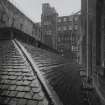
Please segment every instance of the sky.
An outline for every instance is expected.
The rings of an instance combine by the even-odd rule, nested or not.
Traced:
[[[8,0],[11,1],[15,6],[16,4],[16,7],[20,9],[23,13],[31,19],[32,19],[32,21],[36,22],[40,22],[41,20],[42,7],[42,3],[49,3],[53,8],[54,6],[56,10],[60,17],[61,16],[69,15],[78,11],[81,9],[81,0]]]

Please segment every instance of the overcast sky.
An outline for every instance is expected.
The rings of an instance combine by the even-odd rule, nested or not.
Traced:
[[[72,14],[72,13],[77,11],[80,10],[81,6],[81,0],[9,0],[14,4],[25,14],[35,22],[39,22],[41,17],[42,9],[42,3],[50,3],[51,6],[55,7],[56,10],[60,16],[64,15],[68,15]]]

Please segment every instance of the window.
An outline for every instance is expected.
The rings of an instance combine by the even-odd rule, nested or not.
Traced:
[[[58,31],[61,31],[61,27],[58,27]]]
[[[68,39],[68,37],[66,37],[66,42]]]
[[[67,42],[66,48],[69,49],[70,47],[68,43]]]
[[[67,38],[68,42],[69,40],[69,35]]]
[[[78,25],[75,25],[74,28],[76,30],[78,30]]]
[[[61,22],[61,19],[58,19],[58,22]]]
[[[64,18],[64,22],[67,21],[67,18]]]
[[[74,50],[74,46],[72,46],[72,52]]]
[[[46,21],[42,24],[47,25],[51,24],[50,23],[49,21]]]
[[[61,40],[63,40],[63,37],[61,37]]]
[[[46,34],[51,35],[52,33],[52,31],[50,30],[46,32],[48,33]]]
[[[8,18],[5,13],[3,16],[3,21],[5,21],[5,23],[8,19]]]
[[[64,37],[64,41],[66,41],[66,37]]]
[[[72,30],[72,26],[67,27],[70,29],[68,30]]]
[[[78,19],[78,17],[75,17],[74,20],[77,21]]]
[[[63,28],[64,31],[68,29],[67,28],[65,25]]]
[[[69,17],[69,21],[71,21],[72,23],[73,17]]]
[[[60,37],[58,37],[58,42],[60,42]]]

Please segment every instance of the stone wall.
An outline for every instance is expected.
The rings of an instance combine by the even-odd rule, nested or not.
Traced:
[[[0,28],[7,27],[12,27],[22,31],[26,33],[27,34],[31,35],[31,36],[35,37],[35,33],[32,32],[34,32],[33,29],[34,31],[33,25],[34,27],[34,23],[27,17],[21,12],[13,5],[7,0],[0,0]]]
[[[50,4],[49,3],[45,3],[43,4],[42,5],[42,11],[41,20],[42,32],[43,40],[44,44],[45,44],[54,49],[58,48],[57,47],[56,41],[57,39],[57,20],[56,22],[58,14],[55,9],[54,7],[50,6]]]
[[[82,39],[82,55],[81,53],[82,57],[82,64],[89,70],[89,74],[91,75],[93,67],[96,65],[96,0],[92,0],[92,1],[90,0],[82,0],[82,11],[81,9],[82,14],[81,21],[82,21],[81,23]],[[88,1],[88,5],[87,6],[87,1]],[[87,8],[88,6],[88,10],[87,12]]]

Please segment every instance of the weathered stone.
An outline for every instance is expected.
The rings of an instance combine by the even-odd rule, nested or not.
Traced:
[[[37,104],[39,105],[49,105],[48,99],[47,101],[44,97],[44,99]]]
[[[8,76],[8,79],[13,80],[14,80],[18,77],[16,76]]]
[[[39,93],[41,90],[41,88],[39,87],[32,87],[32,92],[37,93]]]
[[[5,97],[4,104],[8,105],[7,104],[9,103],[10,99],[9,97]]]
[[[34,78],[32,75],[32,77],[28,77],[27,80],[31,81],[35,79]]]
[[[25,94],[25,92],[18,92],[16,97],[18,97],[23,98]]]
[[[8,96],[10,92],[11,91],[6,90],[4,91],[2,91],[1,96]]]
[[[19,76],[18,75],[17,80],[19,80],[19,81],[23,79],[23,76]]]
[[[14,75],[21,76],[22,74],[22,72],[18,72]]]
[[[16,84],[16,80],[9,80],[9,84],[14,85]]]
[[[2,89],[3,85],[1,83],[0,85],[0,89]]]
[[[33,80],[30,86],[33,87],[39,87],[40,86],[38,80],[34,80],[34,82]]]
[[[22,85],[23,83],[23,81],[19,80],[21,81],[17,81],[16,84],[17,85]]]
[[[10,82],[10,80],[4,80],[4,84],[9,84]]]
[[[20,53],[14,48],[16,47],[10,47],[10,45],[2,44],[2,46],[5,46],[4,52],[5,51],[6,52],[8,52],[6,56],[3,52],[4,57],[2,59],[2,55],[0,59],[1,62],[4,58],[4,64],[1,65],[6,65],[1,67],[0,68],[0,74],[3,74],[1,75],[0,76],[0,105],[2,101],[2,104],[11,105],[38,105],[39,102],[43,100],[40,100],[41,98],[37,95],[35,99],[34,100],[33,97],[35,94],[40,92],[41,90],[42,92],[40,82],[38,80],[36,76],[33,72],[30,65],[28,63],[26,59],[25,62],[26,63],[21,64],[20,62],[24,61],[24,57],[22,57]],[[40,98],[38,101],[38,99],[36,101],[36,98],[38,98],[38,97]],[[0,49],[0,54],[1,54],[1,50]],[[13,46],[12,42],[11,45],[12,46]],[[7,51],[5,49],[9,49]],[[7,47],[8,45],[9,47],[9,48]],[[9,66],[6,66],[7,64]],[[32,85],[32,86],[29,85],[33,84]],[[4,75],[3,73],[4,71]],[[1,46],[1,43],[0,45]],[[34,87],[36,88],[33,88]]]
[[[17,95],[17,91],[10,91],[9,96],[14,97]]]
[[[26,80],[22,82],[24,83],[21,85],[26,85],[26,86],[30,84],[31,82]]]
[[[31,88],[29,87],[27,87],[25,86],[23,91],[29,92],[30,90],[31,92]]]
[[[43,100],[44,97],[38,93],[36,93],[35,95],[34,93],[33,99],[36,100]]]
[[[11,76],[11,75],[14,76],[15,74],[15,72],[11,72],[7,73]]]
[[[6,76],[3,76],[0,78],[4,79],[8,79],[8,78],[7,74]]]
[[[19,102],[18,100],[17,105],[26,105],[26,104],[28,100],[24,99],[19,99]],[[31,104],[30,103],[30,105],[31,105]]]
[[[4,101],[5,97],[1,96],[0,97],[0,103],[4,103]]]
[[[31,99],[32,99],[33,94],[31,92],[27,92],[24,97],[24,98]]]
[[[4,79],[0,81],[0,84],[3,84],[5,80]]]
[[[4,90],[8,89],[9,85],[2,85],[2,89],[6,89]]]
[[[29,100],[27,104],[28,105],[38,105],[38,102],[33,100]]]
[[[12,100],[7,104],[10,105],[17,105],[17,102],[20,100],[15,98],[14,99],[10,99]]]
[[[16,89],[18,91],[23,91],[24,90],[24,86],[17,86]]]
[[[7,90],[16,90],[16,85],[10,85],[9,89]]]

